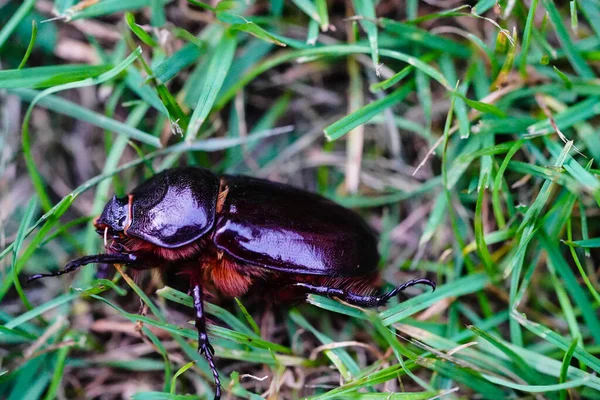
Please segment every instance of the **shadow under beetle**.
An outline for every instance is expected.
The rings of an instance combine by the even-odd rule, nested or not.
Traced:
[[[366,223],[354,212],[320,196],[291,186],[245,176],[217,175],[195,166],[167,170],[152,177],[123,198],[112,197],[94,223],[98,233],[104,236],[106,253],[86,256],[68,263],[64,269],[53,273],[32,275],[28,281],[50,276],[57,276],[77,270],[81,266],[92,263],[123,264],[133,269],[170,268],[188,277],[195,310],[195,326],[198,332],[199,352],[205,355],[213,374],[216,387],[215,400],[221,397],[221,385],[213,357],[214,351],[207,336],[203,298],[206,290],[216,291],[227,297],[239,297],[248,292],[253,285],[264,287],[277,299],[292,301],[311,293],[341,299],[351,304],[364,307],[382,306],[391,298],[408,287],[418,284],[427,284],[435,290],[435,283],[427,279],[411,280],[382,295],[371,295],[379,259],[376,236]]]

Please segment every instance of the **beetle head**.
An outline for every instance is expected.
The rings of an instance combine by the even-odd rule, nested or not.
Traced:
[[[100,217],[98,217],[94,223],[99,234],[104,234],[104,231],[107,227],[111,233],[115,234],[124,232],[124,231],[128,222],[128,203],[126,198],[120,199],[119,200],[115,195],[106,205]]]

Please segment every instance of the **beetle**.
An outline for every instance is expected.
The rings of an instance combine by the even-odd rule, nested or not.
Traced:
[[[94,263],[122,264],[133,269],[170,268],[188,278],[195,311],[195,324],[198,334],[198,351],[206,357],[214,377],[216,399],[220,398],[221,386],[213,355],[214,351],[207,334],[203,299],[207,290],[215,290],[228,297],[244,296],[254,285],[262,285],[277,298],[289,301],[312,293],[340,299],[354,305],[365,307],[381,306],[404,289],[417,284],[425,284],[435,290],[435,282],[423,278],[411,280],[384,294],[371,295],[379,258],[376,235],[359,215],[319,195],[287,185],[241,175],[215,175],[210,170],[194,167],[182,167],[163,171],[141,184],[124,198],[113,196],[94,223],[97,232],[104,237],[106,253],[85,256],[68,263],[64,269],[53,273],[32,275],[28,281],[72,272],[84,265]]]

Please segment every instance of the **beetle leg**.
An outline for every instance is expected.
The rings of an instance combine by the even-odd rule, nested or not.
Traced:
[[[425,278],[420,278],[418,279],[410,280],[390,291],[381,296],[379,299],[377,306],[381,306],[386,304],[391,298],[395,296],[400,292],[404,290],[409,287],[420,284],[424,284],[430,286],[435,292],[436,286],[435,282]]]
[[[336,297],[353,305],[365,307],[374,307],[379,304],[380,298],[375,296],[363,296],[342,289],[323,286],[314,285],[306,283],[296,283],[292,286],[303,288],[306,293],[315,294],[331,297]]]
[[[104,263],[100,263],[97,268],[95,278],[98,279],[109,279],[110,275],[110,264]]]
[[[122,244],[114,240],[113,240],[109,246],[109,249],[114,252],[122,254],[128,254],[127,248]]]
[[[119,263],[128,264],[132,263],[136,261],[136,257],[131,254],[99,254],[93,255],[85,256],[70,262],[66,265],[64,269],[51,273],[31,275],[28,279],[28,283],[35,280],[46,277],[52,277],[57,276],[75,271],[80,267],[88,264],[97,263],[102,263],[115,264]]]
[[[384,305],[395,295],[409,287],[419,284],[426,284],[430,286],[435,290],[435,283],[427,279],[416,279],[407,282],[397,287],[391,291],[380,296],[368,295],[360,295],[342,289],[323,286],[319,286],[305,283],[296,283],[292,286],[301,287],[308,293],[323,295],[329,297],[335,297],[354,305],[364,307],[375,307]]]
[[[213,357],[214,353],[214,349],[209,341],[206,329],[206,323],[203,302],[203,295],[202,288],[199,284],[194,284],[192,290],[195,312],[196,310],[195,324],[198,334],[198,351],[206,357],[214,378],[216,388],[215,389],[215,400],[219,400],[221,395],[221,387],[219,375],[215,365]]]

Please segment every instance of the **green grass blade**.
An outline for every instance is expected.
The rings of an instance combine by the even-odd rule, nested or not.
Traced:
[[[500,229],[504,228],[506,225],[506,221],[501,206],[500,196],[502,187],[502,183],[505,172],[511,159],[524,144],[524,140],[519,140],[513,144],[507,153],[501,165],[496,174],[493,185],[492,194],[492,201],[493,211]]]
[[[33,307],[27,298],[21,286],[18,276],[18,272],[16,268],[16,265],[21,247],[25,238],[27,229],[30,227],[35,212],[37,207],[37,200],[34,196],[29,202],[17,233],[13,248],[13,261],[11,266],[13,283],[18,294],[21,300],[27,309],[27,310],[31,310]]]
[[[591,28],[600,40],[600,6],[597,2],[591,1],[577,1],[577,6],[582,12],[589,23],[590,28]]]
[[[250,335],[256,334],[247,326],[231,313],[229,311],[210,303],[205,303],[206,312],[218,318],[234,330]],[[193,307],[193,300],[191,296],[167,286],[157,290],[156,293],[160,296],[171,301],[173,301],[191,308]]]
[[[517,353],[490,334],[475,326],[467,326],[467,328],[474,331],[479,336],[483,338],[497,348],[512,360],[516,365],[518,369],[519,375],[527,381],[532,382],[541,382],[541,376]]]
[[[338,370],[343,377],[348,380],[352,379],[352,377],[358,375],[360,371],[360,369],[353,358],[342,348],[338,348],[334,349],[325,350],[325,353]],[[314,334],[324,345],[334,343],[334,340],[316,329],[296,310],[292,310],[290,313],[290,318],[298,325]]]
[[[0,71],[0,88],[6,89],[29,88],[41,88],[50,87],[97,77],[113,68],[111,65],[99,65],[95,66],[89,65],[74,65],[49,66],[26,68]]]
[[[580,341],[580,337],[576,337],[572,340],[571,344],[565,353],[562,364],[560,374],[559,383],[565,383],[567,380],[567,375],[569,366],[571,362],[574,351]],[[566,400],[567,396],[567,390],[562,390],[560,394],[560,400]]]
[[[224,32],[222,38],[216,46],[210,60],[203,84],[203,90],[190,120],[189,126],[185,136],[186,141],[190,142],[194,140],[212,108],[226,76],[234,56],[237,41],[235,35],[228,32]]]
[[[600,294],[594,287],[583,267],[580,262],[579,258],[575,249],[574,242],[572,242],[572,238],[571,219],[567,220],[567,231],[568,239],[565,243],[569,245],[570,252],[580,274],[590,293],[596,302],[600,305]],[[600,247],[600,240],[597,246]]]
[[[452,94],[458,97],[464,101],[472,108],[483,113],[489,113],[497,116],[503,118],[504,118],[508,115],[506,113],[497,107],[492,104],[482,102],[474,100],[469,99],[463,94],[457,91],[453,91]]]
[[[600,247],[600,238],[592,238],[592,239],[573,241],[567,241],[564,243],[570,246],[585,248],[596,248]]]
[[[43,400],[52,400],[56,398],[56,395],[62,380],[63,376],[66,359],[70,349],[70,347],[63,347],[58,350],[58,354],[56,358],[56,362],[54,368],[54,373],[49,387]]]
[[[315,4],[317,13],[321,22],[321,30],[325,32],[329,29],[329,16],[327,8],[327,4],[326,0],[315,0]],[[310,20],[313,21],[315,20]]]
[[[565,288],[579,309],[585,322],[587,325],[591,335],[596,342],[600,343],[600,318],[594,305],[587,293],[582,290],[573,271],[565,259],[560,252],[557,244],[550,242],[546,234],[539,235],[540,242],[551,261],[552,265],[556,270],[558,275],[563,279]]]
[[[171,386],[171,394],[174,394],[174,391],[176,387],[176,384],[177,378],[187,371],[190,368],[194,365],[194,362],[189,362],[180,368],[174,375],[172,379]]]
[[[565,351],[569,350],[571,341],[567,340],[562,336],[542,325],[527,319],[522,315],[516,311],[512,313],[512,317],[518,321],[525,328],[536,335],[543,338]],[[573,353],[574,357],[583,362],[595,372],[599,374],[600,368],[600,360],[581,348],[576,347]]]
[[[35,0],[25,0],[18,9],[11,17],[7,23],[0,30],[0,50],[2,48],[10,36],[17,27],[20,22],[26,17],[35,5]]]
[[[205,48],[199,48],[195,43],[188,43],[170,57],[154,68],[155,79],[162,84],[166,83],[178,74],[185,68],[193,64],[205,52]]]
[[[156,5],[155,0],[129,0],[125,1],[119,0],[103,0],[103,1],[95,3],[87,7],[68,10],[66,14],[67,19],[71,20],[82,19],[86,19],[99,17],[125,11],[134,11],[139,9]],[[164,5],[170,2],[170,0],[159,0],[159,4]]]
[[[378,32],[377,24],[375,22],[376,17],[375,12],[375,3],[371,0],[353,0],[353,4],[357,14],[363,18],[359,20],[360,24],[367,33],[369,44],[371,51],[371,56],[372,62],[378,76],[379,74],[379,55]]]
[[[584,378],[564,383],[552,385],[524,385],[518,384],[496,377],[488,375],[483,375],[486,379],[495,384],[501,386],[507,387],[521,391],[532,393],[544,393],[578,387],[584,384],[589,378]]]
[[[32,29],[31,38],[29,44],[25,53],[22,60],[17,69],[22,69],[26,64],[33,50],[35,43],[37,35],[37,24],[34,19],[33,21],[32,19]]]
[[[472,55],[472,51],[466,46],[453,40],[448,39],[441,36],[433,34],[426,30],[417,27],[411,24],[403,23],[386,18],[379,18],[378,21],[383,29],[396,34],[403,39],[410,41],[417,45],[441,51],[448,55],[463,58],[467,58]]]
[[[158,47],[158,43],[141,27],[135,23],[135,16],[130,12],[125,13],[125,14],[125,20],[130,29],[142,42],[148,46],[153,47]]]
[[[235,300],[237,304],[249,325],[251,326],[253,331],[257,336],[261,336],[260,328],[258,326],[246,308],[240,300],[236,297]]]
[[[319,13],[315,5],[312,1],[308,0],[292,0],[293,3],[308,16],[315,21],[320,25],[322,24]]]
[[[332,45],[320,47],[289,51],[265,60],[256,66],[242,77],[237,83],[220,96],[215,105],[215,109],[220,109],[235,96],[235,93],[246,85],[260,74],[281,64],[297,59],[308,58],[313,59],[317,57],[335,57],[346,56],[351,54],[370,53],[370,48],[365,46],[353,45]],[[380,55],[405,62],[422,71],[437,81],[448,90],[452,90],[447,81],[439,71],[417,58],[401,52],[385,49],[380,49]]]
[[[13,329],[30,320],[42,314],[47,311],[55,308],[72,301],[75,299],[84,295],[90,295],[100,293],[109,289],[101,285],[99,286],[93,286],[84,290],[79,289],[73,292],[61,295],[29,311],[22,314],[8,322],[4,325],[6,328]]]
[[[482,212],[482,205],[484,200],[485,188],[482,186],[479,190],[477,198],[474,222],[475,239],[477,246],[477,251],[484,265],[486,272],[492,280],[496,273],[496,268],[486,244],[484,236],[484,230]],[[487,175],[485,175],[483,180],[487,180]]]
[[[232,24],[229,29],[232,32],[242,31],[251,35],[268,43],[275,44],[282,47],[287,47],[286,43],[281,41],[274,35],[262,28],[258,25],[250,21],[242,23]]]
[[[12,269],[11,267],[11,273],[16,274],[20,273],[26,263],[51,229],[57,224],[59,219],[68,209],[76,196],[69,195],[63,199],[34,224],[27,232],[28,234],[41,223],[44,222],[43,226],[29,243],[29,244],[16,263]],[[3,279],[0,285],[0,300],[2,300],[12,286],[14,280],[10,279]],[[13,248],[13,246],[8,246],[6,250],[2,253],[7,254],[9,250]],[[13,268],[17,272],[12,272]]]
[[[519,70],[522,76],[525,76],[527,73],[527,56],[531,42],[532,29],[534,29],[534,17],[536,13],[538,2],[538,0],[532,0],[528,13],[524,31],[521,50],[520,57]]]
[[[551,184],[550,182],[545,182],[536,199],[529,209],[527,211],[518,229],[522,231],[529,225],[533,224],[539,217],[551,194],[550,188]],[[568,142],[564,147],[562,151],[558,156],[554,164],[555,167],[562,167],[567,158],[572,146],[572,142]]]
[[[486,274],[478,273],[439,286],[435,292],[429,293],[414,297],[387,310],[380,313],[379,315],[382,320],[384,325],[388,326],[402,320],[407,317],[425,309],[439,301],[451,297],[456,296],[456,297],[480,291],[489,283],[489,279]]]
[[[595,77],[595,75],[591,68],[587,65],[586,61],[577,49],[572,41],[564,24],[563,23],[562,18],[553,0],[541,0],[548,14],[550,20],[555,30],[557,36],[566,55],[574,69],[581,77],[591,79]]]
[[[364,124],[375,116],[381,113],[386,109],[400,102],[406,98],[412,89],[413,84],[405,84],[385,97],[374,101],[362,107],[354,113],[350,114],[328,126],[324,130],[325,136],[329,141],[333,141],[339,139],[358,126]]]
[[[149,134],[138,129],[134,128],[114,119],[108,118],[103,115],[87,109],[73,102],[61,98],[57,96],[50,95],[41,98],[36,105],[53,111],[94,125],[106,130],[127,136],[128,138],[133,139],[157,148],[161,147],[159,139]],[[40,92],[29,89],[14,89],[9,92],[17,95],[25,101],[31,101],[39,96]]]

